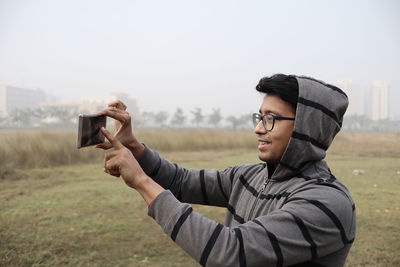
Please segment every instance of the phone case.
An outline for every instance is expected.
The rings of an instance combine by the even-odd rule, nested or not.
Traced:
[[[104,142],[105,138],[103,134],[101,133],[100,128],[102,127],[106,127],[106,115],[88,114],[80,114],[78,120],[77,148],[80,148],[90,146]]]

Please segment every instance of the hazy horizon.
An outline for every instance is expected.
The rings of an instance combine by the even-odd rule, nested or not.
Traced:
[[[198,107],[206,111],[219,107],[224,115],[238,115],[258,110],[262,96],[253,89],[261,77],[278,73],[294,74],[311,76],[333,84],[340,80],[351,80],[362,87],[370,86],[374,80],[387,80],[390,84],[390,113],[392,117],[400,118],[400,108],[396,102],[400,97],[400,2],[394,0],[380,1],[250,1],[244,2],[232,1],[67,1],[0,0],[0,84],[29,88],[39,88],[66,101],[78,100],[82,96],[105,96],[112,92],[124,92],[136,100],[141,111],[162,110],[172,111],[178,106],[188,111]]]

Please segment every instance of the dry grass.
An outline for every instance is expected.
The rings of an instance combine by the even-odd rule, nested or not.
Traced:
[[[335,139],[328,151],[329,154],[336,155],[346,155],[359,156],[366,157],[364,156],[383,157],[400,157],[400,133],[348,133],[340,133]]]
[[[26,131],[12,132],[0,132],[0,179],[9,176],[14,173],[15,168],[36,168],[85,163],[100,162],[104,155],[104,151],[92,148],[76,149],[76,136],[74,132],[47,131]],[[198,130],[155,130],[151,131],[138,131],[136,134],[139,140],[162,152],[185,151],[221,150],[231,149],[256,150],[257,142],[253,132]],[[337,137],[329,150],[328,154],[336,155],[400,157],[400,134],[364,133],[341,133]]]
[[[76,149],[76,136],[74,132],[65,132],[53,131],[49,132],[33,131],[28,131],[12,132],[8,131],[6,132],[0,132],[0,178],[8,176],[12,173],[14,168],[36,168],[75,164],[80,163],[87,163],[100,162],[105,153],[102,150],[91,148]],[[243,149],[251,147],[254,148],[256,144],[254,137],[248,133],[242,132],[202,131],[163,131],[141,131],[137,133],[137,137],[143,142],[160,151],[192,151],[216,149]]]

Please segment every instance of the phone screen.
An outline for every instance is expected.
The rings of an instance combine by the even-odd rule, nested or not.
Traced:
[[[80,114],[79,117],[78,133],[77,140],[77,148],[85,147],[90,146],[104,142],[105,138],[103,134],[101,133],[100,128],[102,127],[106,127],[106,115],[88,114]]]

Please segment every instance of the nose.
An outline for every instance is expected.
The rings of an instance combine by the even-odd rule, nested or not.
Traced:
[[[265,129],[263,125],[262,121],[258,121],[260,122],[255,126],[254,131],[254,133],[258,135],[262,134],[266,134],[267,131]]]

